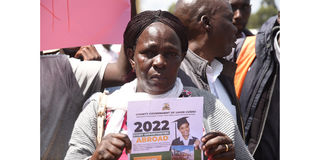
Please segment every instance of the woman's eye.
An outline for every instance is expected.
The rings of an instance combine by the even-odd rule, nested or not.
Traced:
[[[142,54],[147,57],[150,58],[154,57],[156,54],[156,52],[149,51],[147,52],[143,52]]]
[[[147,55],[150,59],[151,58],[155,56],[156,54],[156,52],[148,52]]]
[[[174,52],[170,52],[168,55],[168,56],[173,57],[178,57],[180,55],[178,53]]]
[[[172,56],[176,56],[178,54],[174,52],[171,52],[170,55]]]

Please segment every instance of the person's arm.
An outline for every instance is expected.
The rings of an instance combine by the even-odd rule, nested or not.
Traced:
[[[97,116],[98,101],[100,94],[95,94],[86,101],[84,105],[85,107],[78,117],[75,123],[69,143],[69,147],[65,157],[65,160],[84,159],[88,160],[94,152],[96,148],[96,138],[97,130],[96,132],[97,118],[96,114]]]
[[[133,79],[134,78],[130,78],[130,75],[132,68],[125,53],[124,52],[123,45],[122,45],[118,60],[114,63],[109,63],[106,68],[104,74],[102,82],[101,88],[106,88],[114,86],[118,86],[123,84]]]
[[[101,57],[97,50],[96,49],[93,45],[88,45],[86,46],[81,46],[79,50],[76,53],[74,57],[79,59],[82,60],[94,60],[101,61]]]
[[[121,85],[134,79],[135,77],[132,72],[131,73],[132,68],[124,51],[123,45],[122,44],[118,60],[116,61],[118,62],[108,64],[104,74],[102,83],[101,88],[105,88],[114,86]],[[135,16],[137,14],[136,7],[136,0],[130,0],[131,6],[131,18]]]
[[[116,134],[109,134],[103,138],[100,144],[96,146],[97,126],[97,120],[98,100],[101,93],[95,94],[87,100],[85,104],[84,103],[85,108],[81,113],[75,123],[71,138],[70,137],[69,148],[66,155],[65,160],[82,159],[88,160],[89,159],[112,159],[120,157],[124,148],[126,148],[127,152],[130,153],[131,147],[131,142],[127,135],[118,133]]]

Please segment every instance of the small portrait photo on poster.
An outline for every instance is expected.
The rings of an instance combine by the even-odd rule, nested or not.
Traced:
[[[171,150],[172,158],[173,159],[186,159],[184,160],[194,159],[194,151],[196,150],[200,150],[200,142],[199,138],[192,136],[192,135],[190,131],[192,127],[188,121],[187,118],[189,117],[182,117],[172,122],[175,123],[175,139],[172,141],[170,149]]]

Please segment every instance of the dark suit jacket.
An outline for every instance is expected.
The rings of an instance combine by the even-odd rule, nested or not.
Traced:
[[[183,141],[179,139],[181,138],[180,137],[175,139],[172,141],[172,142],[171,146],[176,145],[184,145]],[[197,138],[192,136],[192,139],[190,139],[188,145],[194,145],[194,144],[197,139]]]

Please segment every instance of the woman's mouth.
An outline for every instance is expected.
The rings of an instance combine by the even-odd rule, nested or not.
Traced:
[[[157,74],[155,74],[151,76],[150,79],[156,81],[164,81],[166,79],[163,75]]]

